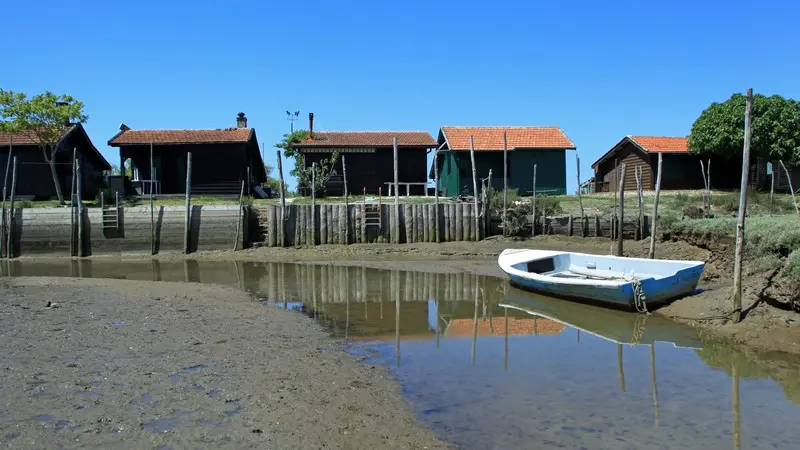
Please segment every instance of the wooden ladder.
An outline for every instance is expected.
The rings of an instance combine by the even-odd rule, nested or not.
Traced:
[[[102,191],[100,196],[101,200],[101,208],[102,218],[101,229],[114,229],[119,231],[119,193],[115,192],[115,204],[113,208],[106,208],[104,201],[104,196]]]
[[[366,187],[363,191],[362,214],[362,219],[364,228],[371,227],[378,227],[380,230],[382,226],[382,216],[381,189],[379,186],[378,199],[377,203],[367,203],[366,198]]]

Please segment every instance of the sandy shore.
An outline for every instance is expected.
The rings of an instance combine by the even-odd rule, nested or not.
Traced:
[[[403,448],[447,448],[414,419],[396,383],[382,366],[366,366],[340,349],[316,323],[298,314],[266,307],[236,289],[194,284],[40,278],[17,278],[0,281],[3,306],[0,316],[0,368],[4,377],[0,389],[0,443],[7,448],[277,448],[281,449],[338,448],[344,449]]]

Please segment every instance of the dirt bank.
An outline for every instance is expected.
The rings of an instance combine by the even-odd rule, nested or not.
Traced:
[[[266,307],[237,290],[208,285],[98,280],[22,278],[0,280],[0,295],[3,305],[0,315],[0,370],[4,374],[0,392],[0,442],[11,448],[323,448],[382,448],[390,444],[398,448],[446,448],[428,431],[417,424],[390,375],[382,367],[366,366],[343,351],[312,321],[294,313]]]

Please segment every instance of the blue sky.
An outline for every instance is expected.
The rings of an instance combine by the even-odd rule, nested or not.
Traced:
[[[698,114],[712,101],[721,101],[751,86],[758,93],[800,97],[799,3],[790,1],[632,1],[502,1],[485,2],[408,0],[400,2],[366,1],[105,1],[10,1],[2,7],[0,82],[2,88],[34,94],[46,90],[70,94],[86,103],[87,129],[94,142],[112,164],[118,164],[118,153],[105,145],[123,122],[133,128],[214,128],[234,126],[236,113],[243,110],[267,148],[267,163],[275,165],[274,145],[289,128],[284,111],[301,111],[300,126],[306,126],[308,112],[314,112],[316,130],[428,130],[435,136],[441,125],[557,125],[577,144],[583,180],[590,176],[590,164],[626,134],[686,135]],[[576,189],[574,153],[567,153],[568,191]]]

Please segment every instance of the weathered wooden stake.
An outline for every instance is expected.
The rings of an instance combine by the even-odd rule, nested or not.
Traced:
[[[712,196],[711,171],[711,159],[709,159],[706,169],[707,173],[706,180],[707,178],[707,186],[708,194],[707,192],[708,200],[708,211],[711,215],[712,207]]]
[[[648,258],[654,259],[657,224],[659,219],[658,212],[658,208],[660,193],[661,180],[663,160],[661,151],[658,155],[657,175],[655,190],[655,195],[653,209],[653,213],[651,219],[652,224],[651,225],[650,244]]]
[[[612,240],[615,239],[616,234],[615,231],[615,227],[617,215],[617,192],[619,188],[619,164],[618,159],[615,159],[614,167],[615,167],[613,174],[614,176],[614,196],[613,209],[611,221],[611,228],[610,235]]]
[[[278,239],[278,246],[283,248],[286,244],[285,226],[287,218],[286,213],[285,190],[286,192],[282,168],[282,162],[280,150],[277,150],[277,161],[280,185],[280,202],[281,206],[280,215]]]
[[[536,186],[537,168],[537,164],[534,164],[533,171],[532,200],[531,198],[532,207],[531,205],[532,211],[532,222],[531,226],[532,232],[532,237],[535,237],[536,233],[535,234],[536,220]],[[544,211],[542,216],[544,219]]]
[[[576,170],[578,186],[577,192],[581,217],[581,236],[585,238],[585,228],[584,224],[585,220],[584,209],[582,203],[581,190],[580,167],[580,159],[576,151]]]
[[[234,244],[233,251],[237,251],[239,242],[240,231],[242,220],[244,213],[243,206],[245,187],[245,180],[242,180],[241,187],[239,203],[237,222]]]
[[[154,183],[154,163],[153,144],[151,141],[150,146],[150,184],[149,201],[150,213],[151,255],[153,255],[156,253],[155,248],[155,232],[154,209],[153,197]],[[103,214],[103,211],[101,211],[101,218]]]
[[[502,217],[503,231],[503,236],[507,236],[507,199],[508,187],[507,180],[508,182],[507,171],[508,166],[507,161],[507,132],[508,131],[504,130],[503,138],[504,142],[503,155],[503,209]]]
[[[773,212],[774,191],[775,185],[775,176],[777,171],[773,163],[772,172],[770,178],[771,182],[770,191],[770,212]]]
[[[435,193],[435,213],[434,217],[435,223],[435,242],[437,243],[441,242],[440,231],[440,219],[439,186],[438,156],[438,148],[434,153],[434,171]]]
[[[473,191],[474,213],[474,226],[475,240],[480,241],[479,220],[478,201],[477,178],[474,153],[474,143],[473,136],[470,136],[470,153],[472,172]],[[505,203],[504,205],[504,236],[505,234]],[[504,134],[504,142],[505,140],[505,132]],[[504,204],[505,202],[505,195],[504,197]],[[505,149],[504,154],[505,156]]]
[[[316,163],[312,161],[312,178],[311,185],[312,183],[311,200],[311,207],[312,211],[311,228],[312,228],[311,232],[312,240],[311,245],[316,245],[316,236],[315,221],[316,199]]]
[[[15,223],[15,218],[16,214],[15,207],[16,185],[17,175],[17,158],[15,155],[13,159],[11,191],[10,193],[9,218],[8,232],[6,250],[8,260],[15,256],[14,245]]]
[[[346,168],[345,160],[345,156],[342,155],[343,180],[344,186],[344,190],[345,212],[346,210],[345,219],[345,225],[346,229],[345,234],[345,244],[349,245],[351,242],[350,229],[350,225],[349,221],[350,217],[350,212],[348,194]]]
[[[13,136],[10,137],[9,152],[6,165],[2,191],[2,207],[0,221],[2,228],[0,232],[0,257],[4,256],[8,257],[5,246],[6,242],[7,225],[6,210],[7,190],[9,173],[12,160],[13,146]]]
[[[626,164],[622,162],[620,169],[621,178],[622,182],[618,183],[619,185],[619,210],[618,225],[617,248],[617,256],[623,256],[623,237],[624,215],[624,191],[626,168]]]
[[[393,139],[393,162],[394,184],[393,188],[394,194],[394,218],[392,221],[391,239],[396,244],[400,244],[400,230],[399,225],[400,217],[399,202],[398,157],[398,139],[395,135]]]
[[[77,210],[78,216],[78,257],[85,257],[84,240],[84,214],[82,198],[82,181],[80,160],[77,160],[75,166],[77,174],[76,183]]]
[[[703,206],[703,215],[706,216],[708,215],[708,201],[707,196],[709,187],[706,175],[705,166],[703,160],[699,161],[701,168],[701,173],[703,178],[704,184],[704,190],[702,194]]]
[[[746,98],[745,125],[740,195],[736,234],[736,241],[734,267],[734,302],[733,320],[737,323],[741,321],[742,298],[742,264],[745,220],[747,203],[747,196],[750,160],[750,152],[752,132],[752,115],[753,97],[752,88],[748,88]]]
[[[800,206],[798,206],[797,200],[795,194],[792,183],[791,177],[787,168],[781,159],[780,164],[784,171],[786,175],[793,201],[797,215],[800,215]],[[774,168],[773,173],[774,175]]]
[[[76,173],[75,162],[77,158],[76,153],[78,149],[74,148],[72,158],[72,168],[70,203],[70,256],[76,256],[77,252],[75,241],[75,223],[76,219],[75,210],[75,193]]]
[[[641,168],[639,165],[634,167],[636,185],[637,189],[637,206],[638,210],[635,236],[637,240],[642,239],[643,233],[643,202],[642,181]]]
[[[190,224],[191,210],[191,185],[192,163],[192,152],[187,152],[187,164],[185,202],[185,214],[184,247],[184,253],[187,254],[190,252],[190,230],[191,222]]]

